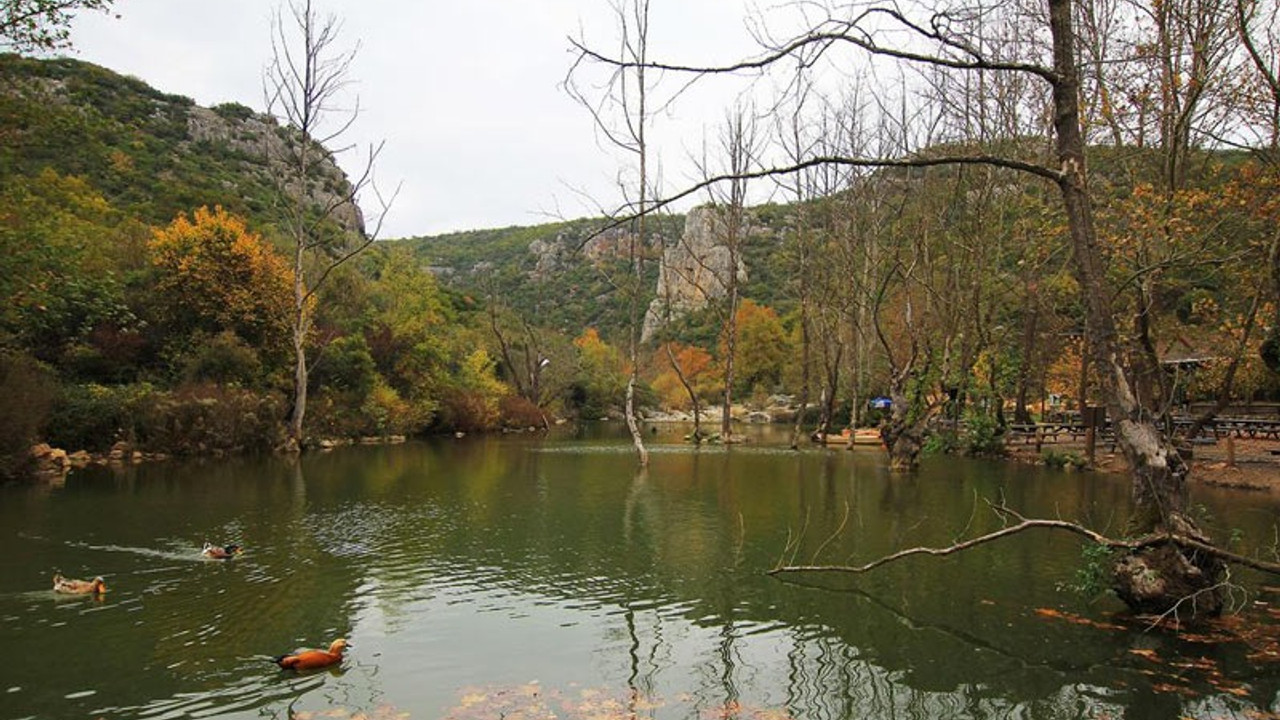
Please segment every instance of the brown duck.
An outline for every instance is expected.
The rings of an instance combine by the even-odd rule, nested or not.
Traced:
[[[315,649],[301,649],[289,654],[273,657],[272,661],[284,669],[303,670],[317,669],[330,666],[342,662],[344,650],[351,647],[346,640],[340,638],[333,641],[327,651]]]
[[[205,542],[201,552],[204,557],[215,559],[229,559],[242,552],[243,548],[237,544],[230,544],[223,546],[215,545]]]
[[[100,595],[106,592],[107,588],[103,578],[99,576],[89,580],[67,579],[59,573],[55,573],[53,577],[53,590],[57,593],[83,595]]]

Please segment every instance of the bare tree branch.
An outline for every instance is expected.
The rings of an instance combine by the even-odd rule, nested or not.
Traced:
[[[1181,534],[1165,532],[1156,533],[1132,540],[1122,540],[1108,537],[1074,522],[1050,519],[1028,519],[1003,506],[993,506],[997,513],[1017,518],[1018,522],[996,531],[940,548],[916,547],[899,551],[858,566],[836,565],[792,565],[775,567],[766,574],[773,575],[792,573],[845,573],[860,574],[903,559],[919,555],[938,557],[951,555],[1034,529],[1049,529],[1065,531],[1111,549],[1132,551],[1163,544],[1171,543],[1185,549],[1204,553],[1230,563],[1280,576],[1280,564],[1242,555],[1216,547],[1204,541]]]

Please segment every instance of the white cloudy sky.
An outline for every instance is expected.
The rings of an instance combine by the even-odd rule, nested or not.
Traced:
[[[550,217],[582,217],[621,201],[615,180],[620,159],[598,141],[590,116],[560,86],[572,60],[567,37],[581,33],[604,50],[615,45],[617,34],[609,0],[316,0],[319,10],[341,17],[343,47],[361,43],[351,74],[363,112],[347,137],[364,147],[383,139],[387,143],[377,173],[381,187],[403,186],[382,235],[391,238],[467,229],[547,222]],[[113,17],[89,14],[77,19],[73,32],[74,56],[141,79],[163,91],[188,96],[205,106],[232,101],[263,110],[262,75],[270,56],[270,16],[277,3],[268,0],[116,0]],[[754,0],[652,0],[651,56],[688,61],[726,60],[752,54],[756,47],[744,18],[759,9]],[[667,185],[675,185],[693,174],[690,157],[724,117],[720,99],[702,105],[691,100],[660,121],[665,129],[656,143]],[[357,162],[352,158],[343,161],[350,171]]]

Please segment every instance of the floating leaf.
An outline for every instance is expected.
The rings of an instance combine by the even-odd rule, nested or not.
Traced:
[[[1161,662],[1161,659],[1155,650],[1147,648],[1131,648],[1128,652],[1131,654],[1139,656],[1155,662]]]

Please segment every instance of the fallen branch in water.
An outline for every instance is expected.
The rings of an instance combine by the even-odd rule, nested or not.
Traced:
[[[1016,518],[1018,522],[987,534],[940,548],[917,547],[903,550],[858,566],[826,565],[778,566],[767,572],[771,576],[788,573],[864,573],[881,566],[915,555],[946,556],[967,550],[1029,530],[1039,528],[1062,530],[1081,536],[1095,543],[1109,548],[1130,551],[1167,543],[1198,551],[1231,563],[1273,574],[1280,575],[1280,563],[1256,559],[1216,547],[1202,540],[1175,533],[1157,533],[1130,540],[1121,540],[1108,537],[1074,522],[1046,519],[1027,519],[1005,506],[993,506],[993,510],[1002,515]]]

